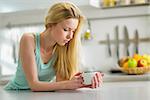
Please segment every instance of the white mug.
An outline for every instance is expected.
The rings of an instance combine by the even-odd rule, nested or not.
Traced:
[[[97,72],[85,72],[83,73],[82,74],[82,75],[84,82],[85,85],[89,85],[92,84],[92,80],[94,76],[96,73]]]

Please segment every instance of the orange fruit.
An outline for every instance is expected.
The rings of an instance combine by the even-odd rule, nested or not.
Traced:
[[[133,57],[137,62],[143,57],[139,54],[134,54]]]
[[[124,68],[122,69],[127,69],[128,67],[128,62],[125,62],[122,67]]]

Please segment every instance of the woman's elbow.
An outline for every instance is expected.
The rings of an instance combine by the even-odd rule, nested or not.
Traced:
[[[38,83],[37,81],[33,81],[35,82],[31,82],[29,85],[30,88],[32,92],[38,92],[39,90],[38,86],[39,88]]]

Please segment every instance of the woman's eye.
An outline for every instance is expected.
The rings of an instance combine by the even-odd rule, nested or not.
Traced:
[[[69,31],[66,29],[64,29],[64,31]]]

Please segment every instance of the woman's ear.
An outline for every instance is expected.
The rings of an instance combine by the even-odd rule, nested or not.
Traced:
[[[51,28],[52,27],[52,23],[51,25],[50,23],[46,25],[46,29]]]
[[[56,25],[57,24],[51,23],[50,23],[46,25],[46,29],[52,28],[52,27]]]

